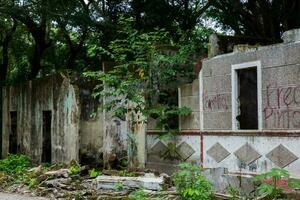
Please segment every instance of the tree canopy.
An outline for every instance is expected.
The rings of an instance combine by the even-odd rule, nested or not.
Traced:
[[[205,47],[207,40],[200,30],[207,30],[203,22],[211,22],[225,32],[232,31],[236,35],[242,35],[279,40],[283,31],[300,27],[300,4],[298,0],[67,0],[1,0],[0,5],[0,20],[1,24],[0,31],[0,82],[20,81],[33,78],[66,69],[81,71],[85,69],[92,70],[99,69],[102,61],[111,59],[102,53],[108,48],[110,43],[120,37],[119,31],[121,27],[116,23],[121,16],[133,19],[134,27],[138,31],[146,33],[155,30],[155,28],[164,29],[169,33],[169,37],[177,42],[182,39],[184,33],[186,40],[192,40],[190,34],[198,33],[198,39],[194,40],[199,47]]]

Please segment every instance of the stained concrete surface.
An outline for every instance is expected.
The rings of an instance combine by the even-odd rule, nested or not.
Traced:
[[[0,199],[3,200],[49,200],[49,199],[41,197],[30,197],[22,195],[15,194],[1,193],[0,194]]]

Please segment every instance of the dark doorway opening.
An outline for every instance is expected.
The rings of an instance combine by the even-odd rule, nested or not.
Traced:
[[[257,71],[256,67],[251,67],[253,68],[249,68],[238,70],[237,69],[238,81],[238,88],[239,110],[239,114],[237,117],[237,119],[239,123],[239,128],[242,129],[250,130],[254,129],[258,129],[258,105],[257,76]]]
[[[17,154],[18,152],[18,142],[17,125],[17,113],[16,111],[12,111],[11,113],[10,111],[10,124],[9,141],[9,154]]]
[[[52,112],[50,111],[43,111],[43,126],[42,143],[42,163],[51,163],[51,151],[52,147],[51,138],[51,130]]]

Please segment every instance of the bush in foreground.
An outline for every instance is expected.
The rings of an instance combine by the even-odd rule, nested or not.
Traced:
[[[186,200],[208,200],[212,199],[213,195],[213,187],[211,183],[205,179],[205,178],[202,173],[202,169],[198,166],[190,163],[183,163],[179,165],[180,169],[180,170],[175,173],[174,172],[173,179],[174,183],[181,199]]]

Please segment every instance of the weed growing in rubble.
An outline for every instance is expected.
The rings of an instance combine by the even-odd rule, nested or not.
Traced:
[[[92,170],[89,170],[89,174],[90,178],[95,178],[101,174],[102,173],[93,168]]]
[[[271,198],[272,199],[276,199],[283,194],[283,189],[278,187],[278,182],[283,179],[287,179],[289,178],[289,174],[287,170],[275,168],[274,167],[271,171],[255,176],[254,179],[256,181],[261,181],[262,183],[257,189],[259,195],[267,196]],[[271,182],[268,182],[268,180],[271,180]]]
[[[196,165],[189,163],[183,163],[179,165],[180,169],[173,176],[173,180],[175,184],[177,192],[178,192],[181,199],[186,200],[208,200],[212,199],[213,195],[213,188],[211,183],[205,179],[205,178],[202,174],[202,169],[197,165]]]
[[[75,195],[74,199],[77,200],[83,200],[83,197],[81,193],[77,192]]]
[[[124,190],[124,184],[121,182],[117,182],[116,184],[115,182],[114,188],[115,186],[115,190],[120,191]]]
[[[81,170],[80,166],[79,165],[76,161],[71,161],[69,168],[71,176],[72,175],[76,175],[80,174]]]
[[[144,200],[148,199],[146,198],[147,196],[143,188],[141,188],[131,193],[129,197],[130,200]]]
[[[134,173],[126,170],[122,170],[118,172],[118,176],[127,177],[134,177],[137,175]]]
[[[0,171],[9,174],[17,174],[24,171],[29,168],[30,164],[30,160],[27,156],[23,155],[9,155],[6,159],[0,160]]]
[[[240,199],[238,197],[240,193],[238,189],[235,187],[231,186],[230,185],[227,189],[228,194],[230,195],[229,199],[231,200],[235,200]]]
[[[37,178],[30,178],[27,183],[27,184],[30,189],[34,188],[38,186],[39,182]]]

